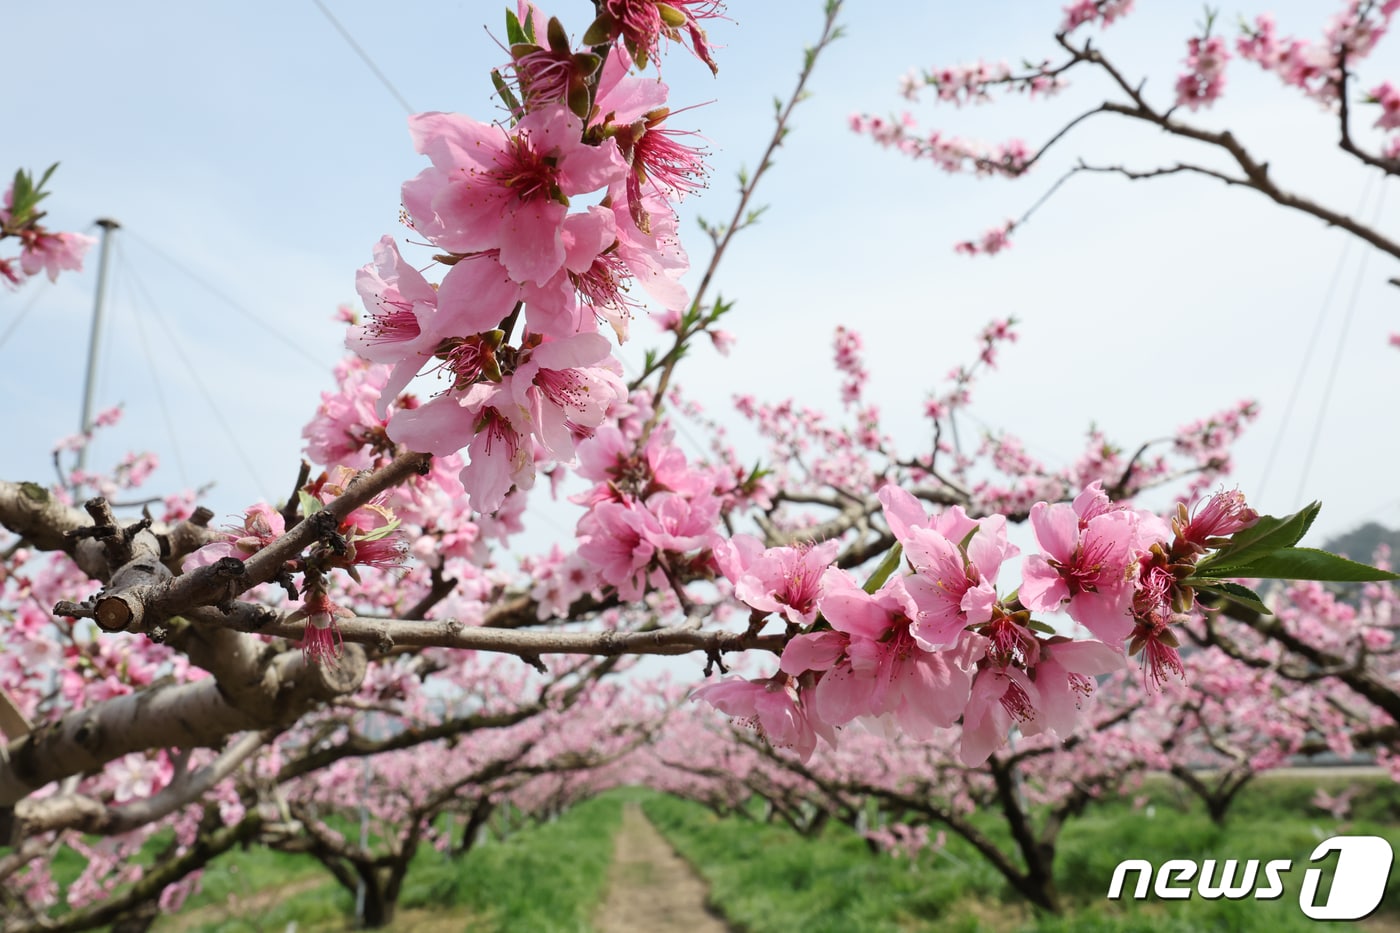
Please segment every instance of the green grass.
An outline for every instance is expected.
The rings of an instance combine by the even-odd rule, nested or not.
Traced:
[[[493,839],[477,846],[463,858],[454,860],[428,847],[419,850],[407,876],[392,929],[474,930],[489,933],[522,930],[565,933],[591,930],[590,919],[603,894],[613,853],[613,839],[620,821],[622,795],[608,795],[578,805],[556,821],[520,831],[503,842]],[[247,931],[282,931],[293,921],[302,933],[349,929],[353,917],[354,899],[309,857],[285,855],[256,847],[248,851],[229,853],[214,862],[204,876],[203,892],[191,897],[181,913],[157,923],[156,933],[243,933]],[[229,908],[230,893],[239,899]]]
[[[162,918],[154,927],[156,933],[199,931],[203,933],[254,933],[269,930],[281,931],[294,921],[301,930],[342,928],[353,913],[353,898],[336,884],[318,862],[306,856],[291,855],[256,846],[245,850],[232,850],[213,861],[204,872],[199,890],[188,898],[179,913]]]
[[[542,931],[589,931],[591,916],[602,897],[613,856],[613,840],[621,820],[621,797],[609,794],[576,806],[560,819],[514,835],[503,842],[492,841],[474,848],[466,858],[452,863],[434,851],[421,853],[407,876],[400,907],[434,907],[452,905],[481,919],[472,930],[495,931],[535,930]]]
[[[1055,873],[1066,909],[1065,916],[1040,915],[1028,908],[971,848],[954,837],[942,853],[926,853],[914,862],[870,855],[862,840],[844,826],[829,826],[819,840],[806,840],[786,827],[716,817],[698,805],[658,795],[644,802],[647,814],[711,884],[711,900],[737,927],[750,932],[863,930],[1068,931],[1213,930],[1270,933],[1326,929],[1298,910],[1298,895],[1308,857],[1320,839],[1340,832],[1381,835],[1400,848],[1400,827],[1394,817],[1400,793],[1390,782],[1374,782],[1357,801],[1358,819],[1339,823],[1308,804],[1317,783],[1269,779],[1246,788],[1225,828],[1214,826],[1192,798],[1176,799],[1175,788],[1161,781],[1146,789],[1154,808],[1152,817],[1120,801],[1104,801],[1067,825],[1060,838]],[[1196,896],[1186,901],[1108,902],[1105,896],[1116,863],[1133,856],[1159,863],[1169,858],[1289,858],[1295,869],[1284,876],[1285,894],[1276,901],[1206,901]],[[1400,920],[1400,885],[1392,878],[1379,918],[1393,925]],[[992,830],[995,815],[985,813],[976,820]]]
[[[873,857],[860,837],[842,825],[829,826],[818,841],[806,840],[785,827],[736,819],[720,819],[701,807],[675,798],[657,796],[644,802],[644,811],[683,856],[699,869],[709,884],[711,900],[733,924],[750,931],[803,931],[807,933],[928,929],[977,929],[973,923],[960,926],[940,921],[953,915],[958,902],[973,899],[995,900],[1002,887],[998,875],[979,860],[966,860],[955,866],[949,857],[915,863],[886,857]]]

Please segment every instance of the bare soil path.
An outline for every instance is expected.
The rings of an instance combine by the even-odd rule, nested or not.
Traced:
[[[634,802],[624,807],[621,827],[616,838],[615,855],[609,878],[608,894],[594,923],[600,933],[728,933],[729,928],[706,910],[706,887],[691,867],[676,854]]]

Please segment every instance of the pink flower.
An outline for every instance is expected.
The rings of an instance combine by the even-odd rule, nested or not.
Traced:
[[[404,262],[392,237],[384,236],[374,250],[375,262],[360,269],[356,277],[356,287],[370,316],[366,323],[350,327],[345,343],[348,349],[373,362],[390,364],[393,368],[378,401],[378,414],[382,418],[388,406],[406,386],[435,348],[436,337],[424,333],[424,325],[437,306],[437,292],[413,267]]]
[[[1236,40],[1236,49],[1242,58],[1257,63],[1266,70],[1272,70],[1278,63],[1280,54],[1275,21],[1271,14],[1266,13],[1256,16],[1254,27],[1242,24],[1242,35]]]
[[[354,614],[333,604],[324,593],[313,591],[307,594],[300,608],[288,617],[288,621],[305,620],[302,649],[308,663],[335,664],[343,653],[343,641],[336,622],[337,617],[350,617]]]
[[[488,515],[498,511],[513,488],[527,489],[534,485],[535,473],[534,445],[527,436],[522,436],[507,417],[489,403],[479,409],[477,432],[468,448],[468,461],[459,475],[463,488],[470,495],[473,509]]]
[[[897,486],[887,485],[880,488],[877,494],[880,501],[885,519],[896,539],[903,543],[909,541],[913,528],[932,528],[949,540],[960,541],[977,526],[977,522],[970,518],[960,505],[941,511],[937,516],[929,516],[917,498]]]
[[[430,158],[434,165],[403,185],[403,201],[416,229],[440,247],[461,254],[499,248],[501,262],[515,281],[544,283],[564,266],[565,249],[561,234],[569,197],[605,188],[624,177],[626,165],[612,140],[595,147],[582,143],[582,123],[562,104],[552,105],[529,114],[509,130],[456,114],[424,113],[409,118],[416,149]]]
[[[648,511],[635,505],[606,501],[597,503],[580,524],[579,556],[595,567],[603,580],[617,588],[620,597],[627,600],[638,599],[645,592],[648,572],[657,549],[654,540],[664,533],[655,517]]]
[[[386,429],[390,438],[413,450],[444,456],[455,453],[466,445],[469,459],[458,477],[471,498],[472,508],[488,515],[499,509],[512,487],[531,488],[535,479],[534,446],[529,434],[522,435],[504,412],[520,411],[510,396],[509,381],[500,384],[476,383],[462,393],[439,396],[416,408],[399,410],[392,415]]]
[[[1176,85],[1178,106],[1185,106],[1192,110],[1211,105],[1222,94],[1225,83],[1225,67],[1230,57],[1230,53],[1224,39],[1218,36],[1192,37],[1188,43],[1188,54],[1185,60],[1187,71],[1178,78]]]
[[[564,339],[543,341],[527,352],[510,380],[512,399],[526,415],[522,422],[528,424],[543,448],[556,460],[570,460],[574,457],[576,440],[591,435],[601,424],[611,407],[626,398],[627,390],[619,375],[603,364],[614,364],[608,340],[598,334],[578,334]]]
[[[717,0],[616,0],[603,0],[600,6],[600,16],[588,32],[605,31],[607,40],[623,39],[627,53],[638,68],[644,69],[650,60],[657,58],[660,40],[663,36],[673,41],[687,42],[694,54],[717,74],[717,69],[704,31],[698,20],[718,16],[721,7]]]
[[[375,455],[386,452],[390,446],[384,430],[385,421],[377,415],[376,406],[386,395],[385,389],[390,371],[386,366],[371,364],[357,357],[348,357],[336,366],[337,391],[323,393],[316,413],[302,430],[307,455],[313,462],[324,465],[342,465],[355,469],[367,469],[373,465]]]
[[[1009,237],[1016,225],[1015,221],[1009,219],[1000,226],[989,228],[984,234],[980,241],[964,241],[954,245],[955,252],[969,256],[981,254],[994,255],[1010,247],[1012,243]],[[1024,165],[1025,158],[1020,156],[1017,164]]]
[[[76,233],[40,233],[34,237],[22,236],[23,247],[20,259],[21,268],[26,275],[36,275],[41,269],[46,272],[50,281],[55,282],[61,270],[77,271],[81,269],[83,258],[88,248],[96,242],[96,238]]]
[[[642,451],[638,454],[632,441],[613,425],[603,425],[594,436],[578,445],[579,475],[598,484],[592,491],[571,500],[582,504],[618,498],[622,491],[644,499],[656,491],[670,491],[693,497],[712,490],[715,482],[709,471],[688,464],[683,452],[674,445],[669,430],[657,429],[650,434]]]
[[[990,755],[1006,742],[1008,731],[1013,723],[1027,724],[1035,721],[1041,693],[1024,672],[1015,667],[985,667],[977,673],[963,716],[960,758],[966,766],[975,767],[982,765]]]
[[[1387,81],[1370,90],[1369,95],[1370,102],[1379,104],[1381,108],[1381,113],[1374,125],[1378,128],[1390,130],[1395,129],[1400,129],[1400,90]]]
[[[132,800],[148,798],[168,784],[173,776],[173,768],[164,754],[132,753],[114,761],[107,772],[115,781],[113,796],[114,802],[125,803]]]
[[[1034,611],[1055,611],[1067,602],[1067,612],[1102,640],[1111,644],[1121,642],[1134,628],[1130,613],[1137,567],[1132,548],[1136,532],[1134,514],[1121,510],[1105,512],[1083,521],[1071,505],[1039,502],[1032,507],[1030,516],[1036,539],[1044,554],[1030,555],[1023,564],[1023,583],[1019,591],[1022,604]]]
[[[231,526],[224,534],[224,539],[204,546],[185,558],[182,567],[187,571],[197,567],[210,565],[225,557],[232,557],[245,560],[279,538],[286,531],[282,514],[267,503],[258,503],[247,509],[242,526]]]
[[[437,291],[437,313],[424,323],[425,335],[430,336],[434,342],[473,335],[495,330],[510,313],[521,296],[521,290],[502,264],[497,251],[488,251],[458,260],[448,269]],[[568,230],[572,225],[567,218],[563,229]]]
[[[1180,522],[1179,534],[1182,539],[1196,545],[1204,547],[1212,539],[1224,538],[1254,525],[1259,519],[1259,514],[1248,506],[1242,493],[1237,489],[1217,492],[1192,516],[1184,522]]]
[[[998,515],[981,519],[965,550],[934,528],[911,528],[904,539],[905,554],[916,571],[903,582],[919,611],[911,631],[918,643],[927,650],[954,644],[965,628],[989,621],[996,598],[995,581],[1001,564],[1020,550],[1007,541],[1005,517]],[[963,523],[954,520],[952,527],[959,527]]]
[[[890,715],[908,735],[919,740],[931,739],[937,729],[952,726],[967,702],[973,653],[980,653],[980,640],[970,636],[957,651],[930,652],[919,646],[910,629],[915,606],[897,576],[873,595],[865,592],[843,571],[831,567],[823,577],[820,610],[835,631],[846,635],[845,657],[833,663],[816,687],[815,709],[823,720],[837,725],[860,715]],[[784,654],[783,666],[796,665],[806,652],[808,663],[820,663],[809,651],[818,647],[828,652],[837,645],[830,639]]]
[[[689,270],[689,259],[678,237],[678,223],[673,207],[655,190],[642,191],[640,202],[629,200],[623,185],[615,185],[608,194],[617,222],[617,255],[626,265],[632,276],[662,309],[683,309],[689,306],[689,294],[680,279]]]
[[[670,492],[657,492],[646,499],[644,505],[655,521],[655,529],[644,532],[658,551],[681,554],[709,547],[719,542],[714,530],[721,503],[716,497],[707,495],[692,499]]]
[[[714,557],[722,572],[735,586],[735,596],[753,609],[766,613],[777,612],[794,624],[809,625],[816,620],[818,597],[823,574],[831,567],[841,543],[834,539],[820,544],[764,549],[759,541],[751,536],[740,534],[716,546]]]
[[[1049,730],[1062,739],[1066,738],[1075,728],[1082,705],[1095,691],[1094,677],[1124,668],[1126,660],[1121,647],[1112,647],[1098,641],[1043,641],[1040,646],[1040,659],[1034,668],[1034,682],[1041,697],[1035,718],[1021,726],[1024,734],[1033,735]]]
[[[1166,619],[1139,620],[1128,648],[1128,655],[1136,655],[1141,651],[1145,686],[1150,690],[1155,689],[1159,690],[1166,684],[1169,674],[1184,680],[1185,673],[1181,657],[1178,651],[1179,642]]]
[[[720,329],[712,329],[707,331],[712,343],[717,351],[724,356],[728,356],[736,340],[735,336],[731,332]]]
[[[835,735],[831,728],[808,713],[797,690],[796,680],[781,672],[770,678],[754,680],[732,678],[699,687],[691,693],[692,699],[704,700],[723,712],[735,718],[737,724],[755,730],[774,746],[793,749],[805,763],[814,752],[819,737],[834,747]]]
[[[1066,34],[1085,24],[1100,20],[1105,27],[1109,26],[1118,18],[1130,13],[1135,0],[1075,0],[1063,7],[1064,17],[1059,31]]]

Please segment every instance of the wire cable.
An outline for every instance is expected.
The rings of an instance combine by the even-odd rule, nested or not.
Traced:
[[[1310,441],[1306,453],[1295,501],[1301,502],[1325,421],[1332,393],[1340,367],[1351,325],[1354,319],[1370,251],[1362,253],[1348,306],[1345,315],[1330,370],[1327,377]],[[1383,185],[1379,191],[1370,224],[1373,228],[1380,215],[1385,198],[1386,190]]]
[[[37,304],[40,298],[51,292],[51,288],[41,286],[33,291],[29,299],[14,319],[0,336],[0,347],[4,346],[7,341]]]
[[[151,348],[151,343],[144,326],[138,304],[133,297],[129,297],[131,314],[135,324],[140,346],[150,374],[155,392],[158,408],[168,436],[171,451],[181,483],[187,487],[192,485],[181,454],[178,438],[169,406]],[[125,285],[132,274],[122,244],[119,240],[116,245],[117,265],[121,283]]]
[[[1325,298],[1316,318],[1312,332],[1306,344],[1304,354],[1283,412],[1281,421],[1258,484],[1252,495],[1262,502],[1263,492],[1278,456],[1287,427],[1292,423],[1292,414],[1320,337],[1321,330],[1338,288],[1344,267],[1354,241],[1353,237],[1346,237],[1343,246],[1325,294]],[[1369,175],[1354,213],[1360,213],[1369,197],[1375,176]]]
[[[271,488],[259,475],[255,467],[247,456],[237,436],[225,418],[214,398],[199,376],[198,372],[191,362],[191,355],[186,351],[165,320],[140,278],[132,272],[132,279],[155,320],[174,348],[176,357],[180,360],[191,380],[205,400],[228,440],[234,452],[250,476],[261,489]]]
[[[355,40],[352,36],[320,0],[311,0],[351,48],[355,52],[381,83],[392,95],[406,112],[411,115],[417,112],[377,66],[367,53]]]
[[[280,332],[272,325],[241,305],[208,281],[162,250],[149,240],[141,236],[129,227],[123,226],[124,233],[173,266],[231,308],[252,322],[299,356],[319,368],[324,366],[323,362],[309,353],[294,340]]]

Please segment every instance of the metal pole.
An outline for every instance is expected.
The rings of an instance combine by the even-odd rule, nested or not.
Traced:
[[[91,421],[98,347],[108,265],[110,233],[121,225],[111,218],[99,218],[94,222],[103,229],[97,283],[89,346],[79,433],[88,435],[92,426]],[[87,445],[78,450],[77,468],[82,469],[86,461]]]

